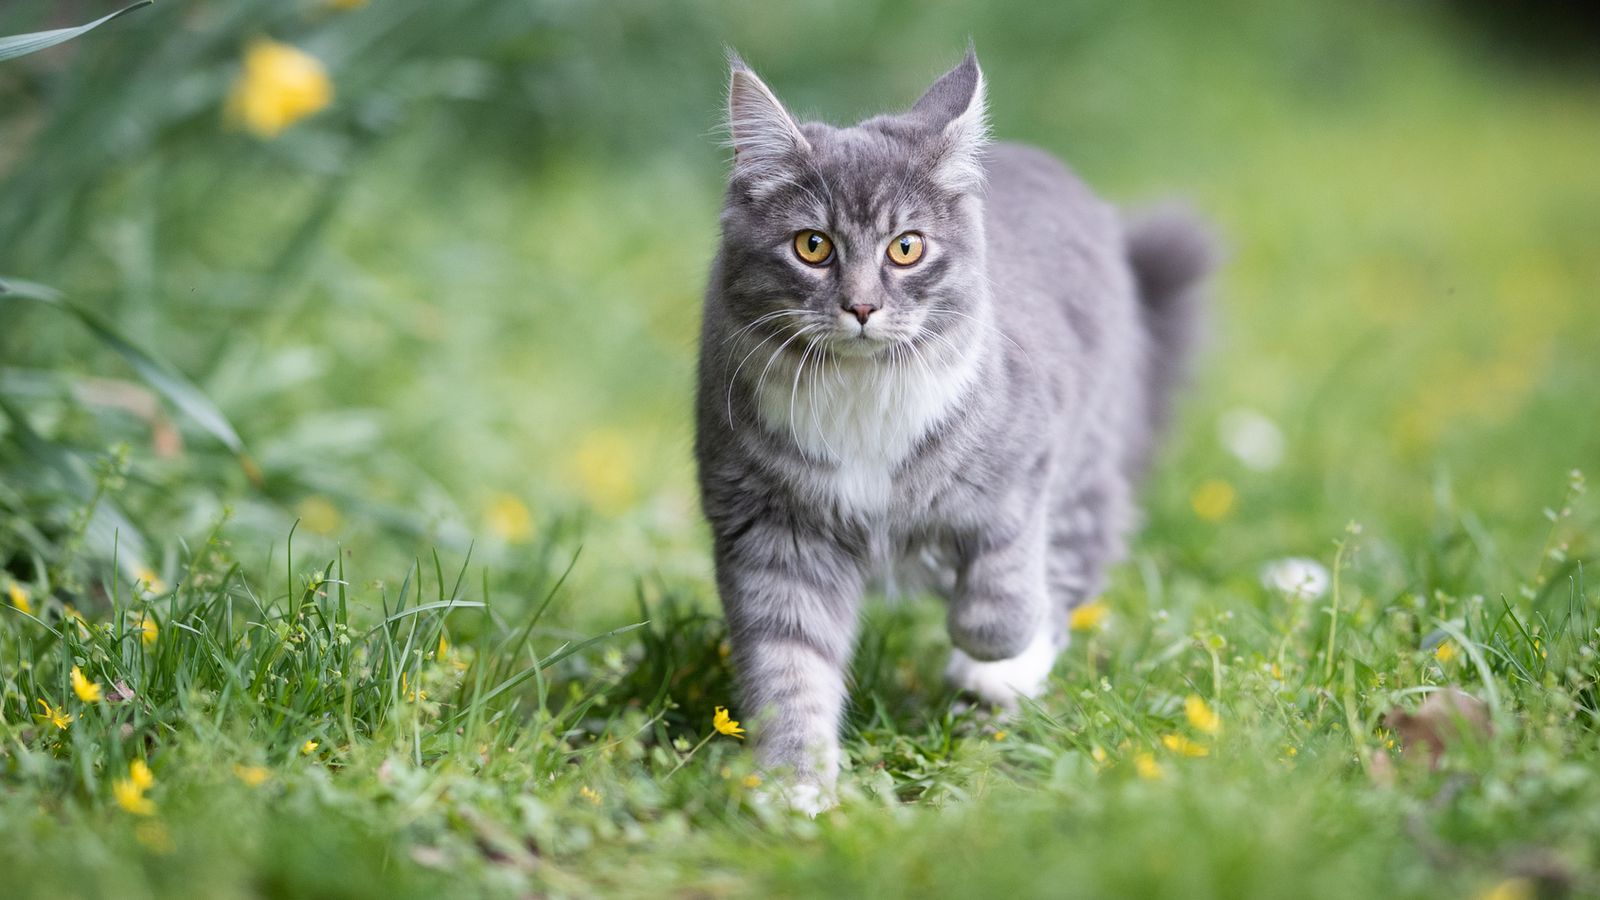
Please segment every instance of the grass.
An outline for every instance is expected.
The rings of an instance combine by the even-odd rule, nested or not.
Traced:
[[[0,868],[16,896],[846,895],[1527,897],[1600,894],[1600,611],[1589,573],[1600,517],[1580,478],[1600,457],[1592,336],[1600,331],[1600,194],[1593,68],[1521,54],[1441,6],[1354,3],[1312,11],[1234,2],[1194,11],[1157,3],[993,4],[980,13],[937,1],[910,18],[891,4],[656,8],[375,3],[354,11],[255,1],[153,5],[0,73],[0,275],[51,285],[104,326],[197,384],[247,451],[241,456],[149,384],[147,365],[46,304],[0,301],[0,592],[17,585],[31,614],[0,601]],[[711,728],[716,706],[738,707],[693,496],[686,415],[701,277],[713,245],[721,163],[713,144],[722,42],[738,47],[795,107],[840,121],[913,96],[972,34],[990,77],[996,133],[1051,147],[1119,202],[1186,192],[1230,237],[1213,345],[1145,500],[1147,526],[1038,703],[1006,722],[960,708],[942,685],[943,621],[936,605],[873,606],[853,674],[844,804],[813,822],[762,804],[745,746]],[[243,45],[257,33],[308,48],[328,62],[336,103],[269,142],[228,130],[221,113]],[[1488,703],[1493,733],[1453,737],[1436,769],[1390,718],[1450,686]],[[1337,576],[1325,595],[1301,599],[1262,583],[1264,565],[1309,556]],[[1227,449],[1241,407],[1273,424],[1287,452],[1265,468]],[[0,34],[36,30],[47,4],[22,2],[0,13]],[[102,688],[99,701],[78,699],[72,668]],[[64,729],[40,718],[42,699],[72,718]]]

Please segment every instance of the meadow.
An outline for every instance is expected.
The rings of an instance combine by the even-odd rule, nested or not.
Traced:
[[[9,897],[606,896],[1564,897],[1600,895],[1600,596],[1590,576],[1600,512],[1586,481],[1600,465],[1600,59],[1542,4],[1514,29],[1473,3],[1026,3],[582,4],[504,0],[161,0],[50,49],[0,62],[0,868]],[[731,720],[742,720],[692,483],[690,396],[703,274],[714,249],[726,150],[719,146],[725,46],[735,47],[796,110],[840,122],[903,104],[958,58],[970,35],[987,72],[994,133],[1051,149],[1120,204],[1182,197],[1214,221],[1229,247],[1207,348],[1144,500],[1145,528],[1103,598],[1074,617],[1074,642],[1041,699],[1010,719],[967,708],[943,686],[943,610],[933,602],[874,605],[853,672],[842,805],[811,820],[774,803]],[[7,0],[0,36],[81,24],[122,4]]]

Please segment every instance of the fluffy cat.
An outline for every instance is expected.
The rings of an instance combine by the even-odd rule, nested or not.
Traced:
[[[793,803],[812,809],[828,804],[839,765],[838,731],[862,592],[884,576],[916,582],[947,599],[952,653],[947,673],[956,686],[1003,708],[1040,691],[1068,636],[1068,611],[1099,592],[1106,567],[1121,558],[1134,516],[1132,492],[1183,365],[1213,252],[1206,230],[1179,213],[1130,222],[1039,149],[987,142],[984,77],[971,50],[908,111],[841,128],[795,120],[755,73],[733,58],[727,115],[735,156],[704,308],[697,405],[697,453],[703,508],[713,530],[716,577],[760,763],[789,772]]]

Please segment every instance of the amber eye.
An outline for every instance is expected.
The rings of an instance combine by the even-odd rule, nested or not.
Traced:
[[[794,238],[793,245],[795,252],[800,259],[810,265],[819,266],[827,264],[833,255],[833,243],[828,236],[819,231],[809,229],[798,232]]]
[[[899,266],[909,266],[918,262],[923,257],[925,246],[924,241],[921,235],[915,232],[905,232],[893,239],[887,247],[887,255],[890,261]]]

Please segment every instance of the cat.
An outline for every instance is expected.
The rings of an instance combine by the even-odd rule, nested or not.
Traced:
[[[947,672],[955,687],[1003,709],[1039,693],[1068,638],[1069,611],[1099,593],[1106,568],[1121,557],[1134,519],[1133,491],[1187,362],[1215,254],[1209,229],[1181,210],[1128,221],[1052,157],[1037,149],[988,141],[983,72],[971,48],[960,64],[937,80],[910,110],[844,127],[795,120],[757,74],[732,56],[727,119],[734,155],[704,307],[698,376],[696,451],[702,506],[711,527],[716,578],[759,765],[783,773],[791,802],[812,812],[832,803],[840,761],[838,734],[861,597],[877,579],[909,580],[945,598],[952,650]]]

